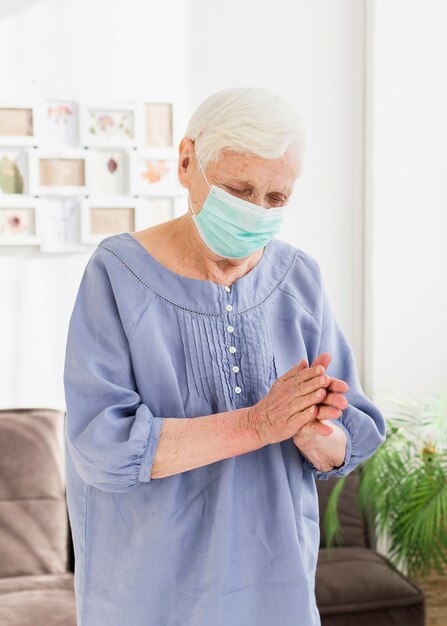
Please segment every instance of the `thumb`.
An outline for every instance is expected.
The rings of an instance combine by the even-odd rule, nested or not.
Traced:
[[[332,427],[328,424],[323,422],[323,420],[313,419],[306,424],[306,430],[309,430],[313,435],[327,436],[331,435],[333,431]]]

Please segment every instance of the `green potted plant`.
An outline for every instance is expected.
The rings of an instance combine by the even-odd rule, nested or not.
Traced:
[[[436,572],[445,587],[447,578],[441,579],[446,572],[447,558],[447,394],[440,393],[431,401],[422,405],[412,400],[390,397],[393,407],[387,419],[387,438],[373,456],[359,466],[360,474],[358,500],[360,508],[372,521],[377,536],[386,539],[387,558],[419,583]],[[327,547],[339,543],[342,535],[337,513],[337,503],[347,477],[341,477],[330,495],[324,519],[324,529]]]

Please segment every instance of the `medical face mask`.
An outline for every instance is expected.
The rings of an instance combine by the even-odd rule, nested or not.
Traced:
[[[267,244],[275,234],[280,231],[286,206],[268,209],[236,197],[215,185],[210,185],[199,158],[199,164],[205,179],[210,189],[199,214],[194,213],[188,196],[188,201],[193,214],[192,218],[201,237],[207,246],[218,255],[228,258],[239,258],[246,257]]]

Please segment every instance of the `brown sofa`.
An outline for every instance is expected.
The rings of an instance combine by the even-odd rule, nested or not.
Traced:
[[[76,626],[76,617],[73,584],[73,575],[70,569],[68,545],[69,537],[65,492],[63,446],[64,413],[56,410],[42,409],[15,409],[11,410],[0,410],[0,626]]]
[[[356,468],[348,477],[342,492],[339,509],[340,522],[343,533],[343,543],[328,550],[325,546],[323,523],[323,517],[329,495],[338,478],[317,481],[320,512],[320,547],[316,578],[316,596],[321,618],[322,626],[425,626],[425,598],[422,590],[394,568],[390,562],[376,551],[376,538],[371,520],[361,515],[357,502],[357,491],[360,475],[360,468]]]
[[[0,626],[76,626],[76,617],[73,582],[74,556],[65,497],[63,443],[65,413],[50,409],[0,410]],[[418,588],[391,567],[388,561],[374,551],[372,527],[359,513],[356,502],[358,475],[356,470],[349,477],[341,503],[341,521],[344,534],[344,545],[328,552],[324,545],[322,532],[316,582],[316,596],[322,619],[322,626],[424,626],[424,595]],[[322,519],[327,499],[336,479],[317,481]]]

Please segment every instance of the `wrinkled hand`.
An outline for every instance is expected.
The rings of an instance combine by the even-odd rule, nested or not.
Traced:
[[[343,409],[347,408],[348,404],[347,399],[342,394],[349,391],[349,386],[345,381],[332,377],[328,377],[329,381],[326,387],[323,399],[317,406],[317,412],[313,419],[304,424],[298,432],[293,436],[293,440],[296,446],[303,449],[319,436],[328,436],[332,434],[334,428],[324,421],[326,420],[339,418]],[[321,364],[326,370],[332,358],[329,353],[322,353],[314,359],[311,368]],[[299,371],[306,369],[309,366],[306,360],[299,366]]]
[[[346,383],[334,379],[324,374],[324,365],[319,364],[316,358],[314,367],[307,367],[307,361],[304,359],[276,380],[267,394],[248,411],[246,427],[256,434],[262,445],[279,442],[294,436],[299,432],[306,423],[313,422],[313,431],[327,434],[328,427],[318,421],[326,418],[333,419],[339,416],[339,411],[331,405],[341,403],[342,407],[346,401],[336,392],[332,392],[332,388],[345,390]],[[329,354],[319,356],[326,364]],[[324,409],[323,402],[329,403]]]

